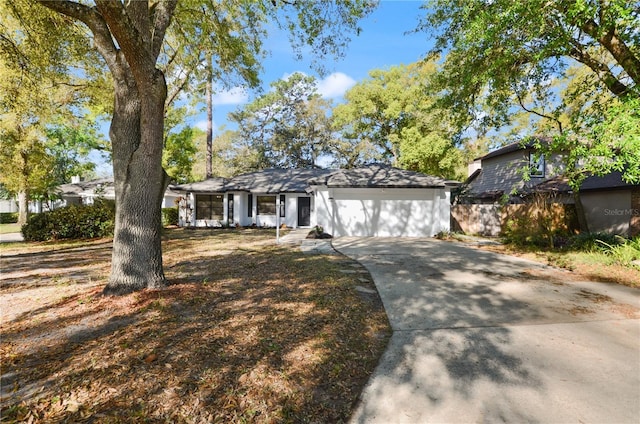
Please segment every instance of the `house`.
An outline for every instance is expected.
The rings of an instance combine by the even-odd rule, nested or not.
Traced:
[[[631,184],[624,181],[620,172],[615,171],[605,176],[592,176],[585,179],[580,188],[580,196],[589,232],[603,232],[631,236],[640,235],[640,184]]]
[[[476,159],[470,166],[471,172],[464,185],[465,189],[458,200],[462,203],[491,204],[496,203],[523,203],[523,195],[532,192],[534,187],[552,180],[562,175],[564,168],[561,155],[555,154],[550,157],[537,153],[534,140],[526,143],[515,142],[496,150]],[[544,143],[545,139],[538,140]]]
[[[185,193],[180,205],[180,216],[179,225],[195,227],[232,225],[272,227],[283,224],[292,228],[322,226],[326,232],[336,236],[429,236],[449,229],[450,199],[451,188],[458,184],[438,178],[379,164],[375,164],[351,170],[299,169],[269,169],[240,175],[229,179],[213,178],[204,181],[176,186],[176,190]]]
[[[61,207],[76,204],[92,204],[96,198],[115,199],[114,182],[112,177],[83,181],[78,177],[73,177],[71,183],[61,185],[56,188],[55,193],[61,199],[55,201],[51,208]],[[180,196],[180,193],[173,191],[173,185],[169,185],[165,192],[162,204],[163,208],[175,207]]]
[[[471,172],[457,200],[458,205],[452,207],[452,227],[468,232],[490,235],[499,235],[506,220],[505,209],[510,209],[501,205],[530,203],[533,196],[539,193],[545,194],[553,203],[551,210],[558,215],[575,213],[575,197],[563,174],[564,168],[561,154],[554,154],[549,157],[537,153],[533,142],[525,143],[518,142],[507,145],[475,160],[470,167]],[[586,223],[589,232],[603,232],[631,236],[640,235],[640,185],[623,182],[621,172],[614,172],[602,177],[590,176],[580,186],[580,197]]]

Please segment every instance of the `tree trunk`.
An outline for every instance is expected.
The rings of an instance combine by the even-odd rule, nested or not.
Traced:
[[[213,122],[212,86],[213,73],[210,63],[207,69],[206,94],[207,119],[206,142],[206,178],[210,178],[213,176],[212,169],[212,144]]]
[[[18,195],[18,224],[21,226],[27,224],[29,213],[28,201],[29,203],[29,181],[28,158],[28,154],[24,152],[20,154],[20,175]]]
[[[115,81],[115,107],[110,132],[113,148],[113,163],[116,204],[116,216],[110,280],[104,290],[105,294],[123,294],[146,288],[157,288],[166,285],[162,262],[161,239],[161,206],[168,179],[161,165],[164,116],[164,103],[166,96],[166,85],[162,72],[158,71],[148,79],[150,80],[144,91],[140,90],[131,75],[124,81]]]
[[[29,213],[28,208],[28,194],[27,190],[20,190],[18,193],[18,219],[17,223],[21,226],[27,223]]]

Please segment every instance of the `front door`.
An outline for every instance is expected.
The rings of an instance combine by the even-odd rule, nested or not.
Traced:
[[[310,226],[310,213],[311,215],[310,200],[312,200],[308,197],[298,197],[298,227],[306,227]]]

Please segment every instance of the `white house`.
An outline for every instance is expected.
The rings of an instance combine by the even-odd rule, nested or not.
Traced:
[[[297,169],[269,169],[241,175],[229,179],[213,178],[199,182],[175,186],[174,190],[184,193],[180,206],[180,216],[179,225],[199,227],[235,225],[269,227],[284,224],[291,228],[322,226],[327,233],[337,236],[431,236],[439,232],[449,230],[450,214],[450,189],[458,184],[419,173],[376,164],[349,170]]]

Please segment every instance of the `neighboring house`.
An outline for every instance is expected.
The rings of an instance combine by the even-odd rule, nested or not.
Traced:
[[[545,193],[554,203],[574,205],[575,201],[572,191],[563,175],[564,166],[560,155],[556,154],[548,158],[536,153],[533,143],[513,143],[475,160],[470,167],[471,172],[457,201],[460,205],[454,207],[452,211],[452,220],[457,221],[454,226],[462,227],[466,226],[468,231],[498,236],[502,228],[505,214],[499,214],[499,205],[525,203],[536,193]],[[592,232],[605,232],[632,236],[640,234],[640,185],[627,184],[622,180],[620,172],[614,172],[604,177],[591,176],[584,181],[580,189],[580,197],[588,230]]]
[[[630,184],[623,181],[621,172],[612,172],[611,174],[601,177],[592,176],[586,179],[580,187],[580,197],[588,227],[590,232],[604,232],[632,236],[640,235],[640,184]]]
[[[516,142],[503,147],[475,160],[469,169],[474,169],[464,185],[465,189],[459,199],[461,203],[491,204],[496,203],[523,203],[522,196],[530,193],[535,186],[554,179],[563,173],[564,167],[561,156],[556,154],[550,157],[537,153],[532,142],[526,143]]]
[[[92,204],[96,198],[115,199],[114,183],[113,178],[104,178],[85,181],[81,181],[79,177],[74,177],[71,183],[58,186],[55,192],[61,199],[54,202],[51,208],[56,208],[66,206],[73,204]],[[173,185],[170,185],[165,192],[162,204],[163,208],[175,207],[180,197],[180,193],[173,191]]]
[[[431,236],[439,232],[449,230],[450,192],[456,183],[414,172],[383,165],[376,164],[350,170],[292,169],[269,169],[241,175],[229,179],[215,178],[196,183],[179,185],[174,188],[186,194],[180,203],[180,225],[201,227],[230,225],[271,227],[283,224],[293,228],[319,225],[334,236]]]

